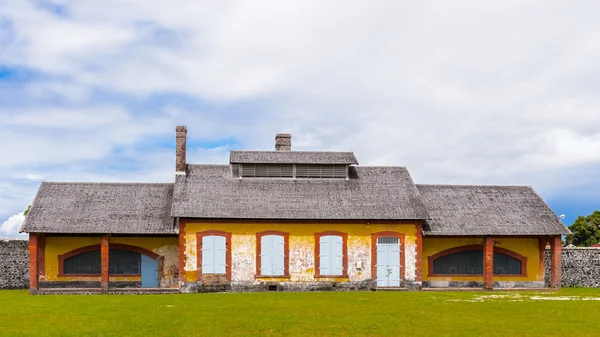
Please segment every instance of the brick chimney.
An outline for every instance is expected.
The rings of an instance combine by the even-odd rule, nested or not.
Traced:
[[[187,130],[186,126],[177,126],[176,129],[176,175],[186,175],[186,138]]]
[[[276,142],[275,143],[275,147],[276,151],[291,151],[291,134],[282,133],[278,133],[275,138]]]

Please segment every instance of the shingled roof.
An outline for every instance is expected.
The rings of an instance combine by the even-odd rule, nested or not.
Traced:
[[[570,232],[543,200],[531,187],[518,186],[420,185],[416,185],[431,217],[424,227],[424,235],[436,236],[475,235],[550,235],[569,234]]]
[[[230,151],[230,164],[246,163],[251,164],[315,164],[359,164],[353,152],[334,152],[312,151]]]
[[[359,167],[351,166],[349,173],[350,179],[300,179],[278,178],[233,178],[229,165],[188,165],[187,175],[177,176],[175,184],[172,216],[179,217],[245,219],[291,219],[295,220],[308,219],[337,219],[341,220],[358,219],[384,220],[411,219],[426,219],[428,215],[415,186],[406,168],[402,167]]]
[[[43,182],[40,187],[29,212],[21,229],[22,232],[63,233],[96,233],[119,234],[175,234],[173,220],[170,216],[171,203],[173,192],[173,184],[125,183],[71,183]]]

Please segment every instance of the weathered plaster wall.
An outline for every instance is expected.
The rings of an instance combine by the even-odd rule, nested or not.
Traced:
[[[29,261],[28,240],[14,239],[0,239],[0,289],[24,289],[29,287]]]
[[[437,277],[430,276],[428,257],[445,250],[452,248],[468,245],[483,245],[483,238],[429,238],[425,237],[423,240],[423,258],[422,263],[423,277],[423,281],[427,281],[429,286],[478,286],[483,285],[483,276],[459,276]],[[539,262],[539,248],[538,239],[534,238],[494,238],[497,247],[504,248],[527,257],[527,271],[526,276],[503,276],[495,275],[494,280],[497,286],[504,286],[508,287],[513,286],[538,286],[534,282],[542,282],[542,277]]]
[[[368,282],[372,279],[371,270],[371,234],[386,231],[391,231],[405,234],[405,264],[404,277],[407,282],[414,282],[416,278],[416,228],[414,224],[364,224],[286,223],[258,223],[194,222],[188,221],[185,226],[185,282],[197,282],[197,269],[196,234],[203,231],[214,230],[222,231],[231,233],[232,248],[232,259],[231,278],[233,286],[255,285],[264,282],[277,282],[284,283],[289,287],[300,287],[300,283],[314,285],[318,283],[337,282],[357,284]],[[275,230],[289,233],[289,278],[255,277],[256,271],[256,233],[269,230]],[[324,231],[336,231],[348,234],[347,246],[348,250],[348,278],[315,278],[315,233]]]
[[[562,278],[561,287],[600,287],[600,248],[563,248],[562,255]],[[546,286],[550,286],[550,250],[546,250],[545,269],[545,282]]]
[[[79,248],[92,245],[96,245],[100,243],[100,237],[62,237],[46,236],[45,259],[45,269],[40,277],[40,282],[46,282],[59,281],[63,282],[72,281],[84,281],[95,282],[100,281],[100,277],[68,276],[70,277],[59,276],[58,256]],[[161,278],[161,287],[177,286],[178,244],[177,237],[110,237],[109,243],[117,243],[140,247],[151,251],[164,257],[163,274]],[[136,277],[110,276],[110,282],[131,281],[140,281],[140,276]]]

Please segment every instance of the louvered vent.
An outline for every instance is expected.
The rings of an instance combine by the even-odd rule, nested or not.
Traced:
[[[336,165],[314,164],[296,164],[296,178],[347,178],[347,165]]]
[[[293,178],[293,164],[242,164],[241,167],[241,173],[242,177],[286,177]]]
[[[348,165],[338,164],[241,164],[237,173],[235,168],[233,171],[234,176],[249,177],[300,178],[347,178]]]

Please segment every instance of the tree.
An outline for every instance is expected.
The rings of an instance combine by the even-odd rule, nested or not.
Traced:
[[[586,217],[580,215],[569,228],[572,234],[566,236],[566,244],[572,244],[576,246],[580,246],[587,247],[600,242],[600,211],[596,210],[591,214]]]

